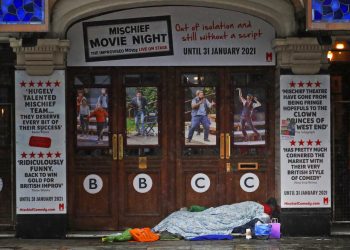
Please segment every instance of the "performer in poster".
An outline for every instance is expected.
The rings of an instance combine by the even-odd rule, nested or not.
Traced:
[[[257,138],[257,140],[261,140],[261,136],[257,130],[254,126],[252,120],[252,113],[254,109],[261,106],[261,104],[258,100],[256,96],[255,98],[252,94],[247,94],[246,98],[243,97],[241,88],[237,88],[237,89],[241,103],[242,101],[243,107],[241,113],[240,120],[241,128],[244,139],[244,141],[248,141],[248,136],[246,130],[246,124],[248,124],[251,128],[255,135],[255,138]]]
[[[98,104],[97,103],[95,110],[89,114],[88,119],[95,116],[96,118],[97,137],[97,144],[103,144],[103,136],[104,128],[106,121],[107,117],[108,119],[108,114],[103,107]]]
[[[108,112],[108,96],[106,88],[101,88],[101,94],[98,98],[97,103],[98,104],[107,112]]]
[[[80,125],[81,129],[82,137],[88,137],[89,129],[89,122],[88,117],[90,113],[90,109],[88,103],[87,104],[87,100],[84,96],[81,102],[79,110]]]
[[[107,89],[105,88],[101,88],[101,93],[99,97],[98,98],[96,106],[99,105],[101,107],[108,113],[108,96]],[[107,128],[108,126],[108,118],[107,118],[104,125],[104,128]]]
[[[192,109],[191,114],[192,119],[191,120],[191,128],[190,128],[186,142],[190,143],[192,140],[193,135],[195,130],[199,127],[200,124],[202,124],[204,129],[204,141],[209,142],[209,132],[210,122],[208,116],[208,111],[211,107],[216,105],[217,104],[213,101],[209,102],[207,98],[206,99],[203,91],[199,91],[195,98],[192,99],[191,105]]]
[[[130,104],[134,111],[135,122],[136,126],[136,131],[137,131],[136,135],[144,135],[145,126],[144,124],[144,120],[146,113],[146,107],[148,103],[147,99],[146,98],[142,96],[142,94],[140,90],[137,90],[136,95],[131,101],[131,104]]]
[[[79,89],[77,92],[76,104],[77,108],[77,113],[78,115],[80,111],[80,107],[82,103],[82,99],[84,98],[84,91],[83,89]]]

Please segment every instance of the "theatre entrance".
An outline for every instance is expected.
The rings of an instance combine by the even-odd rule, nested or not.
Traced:
[[[153,226],[175,210],[193,205],[215,206],[249,200],[262,202],[271,196],[275,196],[274,151],[274,69],[269,67],[147,67],[75,68],[68,68],[67,100],[68,154],[68,202],[69,226],[71,230],[114,230],[129,227]]]
[[[13,124],[12,116],[13,108],[12,103],[2,103],[1,101],[6,95],[0,95],[0,229],[13,229],[14,221],[14,200],[13,177],[13,155],[12,153],[14,149],[12,124]],[[4,91],[4,92],[8,90],[0,87],[0,91]]]
[[[15,178],[14,163],[15,165],[14,156],[15,145],[14,130],[14,97],[13,82],[14,68],[12,65],[13,55],[10,49],[8,48],[0,50],[0,61],[0,140],[0,230],[13,230],[15,223],[15,184],[14,180]]]
[[[332,93],[332,122],[333,126],[332,133],[333,157],[333,203],[333,220],[332,233],[334,234],[338,233],[343,234],[345,231],[348,235],[349,230],[350,216],[349,205],[350,207],[350,184],[350,161],[349,157],[350,143],[350,122],[349,118],[350,98],[350,89],[348,84],[350,80],[350,76],[348,72],[348,64],[333,64],[331,68],[332,75],[331,79]]]

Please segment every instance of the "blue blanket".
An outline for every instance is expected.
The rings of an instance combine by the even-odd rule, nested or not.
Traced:
[[[210,208],[201,212],[178,211],[171,214],[152,229],[156,232],[167,231],[171,233],[180,235],[186,239],[190,239],[199,236],[215,234],[226,235],[230,234],[235,227],[241,226],[254,219],[262,217],[264,210],[262,205],[258,203],[249,201],[229,205],[225,205],[213,208]]]

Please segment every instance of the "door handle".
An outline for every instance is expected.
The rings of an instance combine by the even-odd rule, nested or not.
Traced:
[[[117,160],[118,159],[117,150],[117,135],[115,134],[113,134],[112,139],[112,154],[113,160]]]
[[[118,137],[119,146],[118,149],[118,156],[119,160],[123,160],[124,152],[123,145],[124,147],[123,138],[123,134],[119,134]]]
[[[225,159],[225,135],[226,134],[222,133],[220,135],[220,159]]]
[[[231,141],[230,139],[231,137],[229,133],[226,133],[226,139],[225,137],[226,141],[225,139],[226,143],[226,150],[225,148],[226,154],[226,159],[230,159],[231,153]]]

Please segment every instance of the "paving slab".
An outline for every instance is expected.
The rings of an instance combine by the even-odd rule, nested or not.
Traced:
[[[184,240],[170,241],[160,241],[148,243],[131,242],[111,243],[102,243],[100,239],[33,239],[5,238],[0,239],[0,250],[85,250],[107,250],[114,249],[153,250],[213,250],[230,250],[235,249],[254,250],[303,249],[350,249],[350,237],[284,237],[286,238],[278,239],[261,240],[255,239],[247,240],[244,238],[235,238],[234,240],[224,241],[188,241]]]

